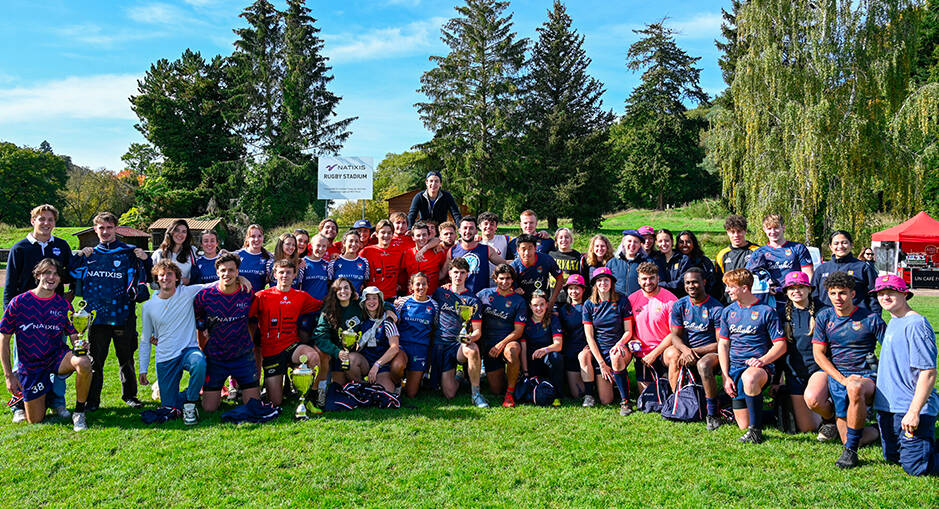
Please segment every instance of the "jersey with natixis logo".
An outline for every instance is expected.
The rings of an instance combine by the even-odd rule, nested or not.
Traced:
[[[137,285],[146,279],[141,261],[134,254],[134,247],[120,242],[113,242],[108,249],[102,244],[97,245],[90,257],[76,257],[78,266],[71,273],[80,282],[81,296],[87,301],[87,311],[96,311],[95,324],[124,325],[135,304],[134,300],[137,295]]]
[[[251,306],[254,300],[254,293],[241,289],[231,294],[225,294],[214,285],[202,289],[194,298],[194,311],[196,315],[196,326],[201,331],[208,331],[208,339],[203,350],[208,358],[216,360],[230,360],[238,358],[253,350],[254,344],[248,328]]]
[[[18,359],[17,369],[21,372],[33,372],[59,368],[51,365],[58,360],[62,352],[69,349],[62,337],[77,333],[68,318],[68,313],[73,307],[61,296],[56,294],[46,299],[41,299],[28,291],[17,296],[11,301],[0,322],[0,333],[11,335],[15,334]]]

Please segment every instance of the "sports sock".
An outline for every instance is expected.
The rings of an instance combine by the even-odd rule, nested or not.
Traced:
[[[317,389],[321,391],[325,391],[327,388],[327,381],[325,380],[323,380],[317,383]]]
[[[707,415],[714,416],[718,415],[720,409],[717,398],[706,398],[707,411]]]
[[[508,386],[506,390],[506,394],[509,395],[514,395],[514,391],[515,387],[513,386]]]
[[[848,427],[846,431],[846,438],[844,446],[848,449],[852,451],[857,451],[863,433],[863,429],[859,429]]]
[[[75,407],[75,412],[80,413],[85,412],[85,408],[86,404],[85,402],[76,402]]]
[[[762,427],[762,420],[763,398],[762,394],[755,396],[746,395],[745,399],[748,412],[749,422],[750,427],[761,429]]]
[[[596,392],[596,382],[594,381],[590,381],[588,382],[584,382],[585,390],[585,395],[589,395],[593,396]]]
[[[629,385],[628,376],[625,370],[621,371],[613,371],[614,381],[620,393],[621,398],[624,402],[628,400],[628,391]]]

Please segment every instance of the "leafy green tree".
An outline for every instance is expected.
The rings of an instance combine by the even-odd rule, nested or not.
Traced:
[[[62,214],[70,224],[79,225],[89,225],[97,213],[105,210],[110,211],[119,216],[134,205],[135,199],[136,179],[128,178],[104,169],[94,170],[69,163],[67,171],[68,178],[66,188],[63,193],[63,203]]]
[[[450,50],[446,56],[433,56],[429,59],[437,66],[422,75],[420,90],[429,100],[416,104],[422,121],[433,134],[433,139],[420,147],[443,161],[449,189],[475,209],[482,210],[491,208],[505,198],[502,186],[516,167],[517,154],[515,150],[520,132],[521,76],[528,39],[518,39],[513,31],[512,15],[503,15],[509,2],[490,0],[467,0],[464,5],[456,7],[457,16],[447,21],[441,30],[442,40]]]
[[[425,177],[428,171],[440,169],[440,162],[426,152],[420,151],[411,151],[398,154],[390,153],[379,163],[375,170],[373,189],[376,201],[385,200],[402,193],[416,189],[423,189]]]
[[[914,65],[915,69],[913,73],[914,79],[919,86],[929,82],[935,83],[939,81],[939,0],[927,0],[922,7],[922,21],[920,26],[916,60]]]
[[[19,147],[9,142],[0,142],[0,182],[4,182],[0,187],[0,223],[15,225],[27,225],[29,220],[29,211],[38,204],[49,203],[62,208],[62,198],[61,193],[64,189],[67,181],[67,165],[66,160],[49,152],[44,152],[26,147]]]
[[[704,155],[699,139],[700,121],[687,115],[684,100],[705,104],[709,98],[700,87],[700,70],[696,65],[700,57],[690,57],[675,42],[674,31],[666,26],[664,20],[634,31],[642,37],[630,47],[627,54],[627,67],[634,72],[645,68],[640,83],[626,100],[626,115],[611,130],[612,163],[619,167],[621,185],[619,189],[624,203],[651,205],[658,209],[696,197],[704,178],[699,167]]]
[[[571,28],[572,21],[560,0],[555,0],[546,22],[538,28],[539,38],[532,51],[527,79],[525,101],[526,132],[522,145],[527,151],[517,193],[523,196],[522,207],[532,209],[549,222],[549,229],[556,229],[559,216],[572,218],[576,230],[596,229],[613,201],[614,176],[607,166],[608,152],[607,145],[608,129],[613,120],[613,112],[604,110],[602,105],[603,85],[586,73],[591,61],[583,48],[584,37]]]
[[[744,48],[738,40],[736,24],[739,11],[745,0],[731,0],[731,12],[721,7],[722,18],[721,27],[721,33],[723,41],[719,40],[715,41],[715,45],[722,53],[718,60],[718,64],[722,72],[722,76],[726,84],[730,86],[733,82],[736,72],[737,61]]]

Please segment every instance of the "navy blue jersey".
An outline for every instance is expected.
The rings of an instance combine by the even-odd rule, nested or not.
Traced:
[[[54,236],[44,245],[35,239],[30,232],[27,237],[14,244],[8,253],[3,299],[4,309],[18,295],[36,287],[36,281],[32,274],[32,270],[42,259],[50,257],[59,260],[65,268],[69,268],[72,262],[71,249],[66,241]],[[56,292],[62,294],[64,285],[72,283],[71,275],[65,274]]]
[[[91,257],[72,257],[75,267],[72,271],[72,276],[79,282],[80,294],[86,301],[88,311],[96,310],[95,324],[124,325],[134,308],[139,289],[138,284],[145,281],[144,264],[134,254],[134,247],[120,242],[113,242],[106,248],[102,243],[95,247]]]
[[[435,323],[437,319],[438,311],[437,303],[433,299],[429,299],[422,302],[417,300],[413,297],[409,297],[400,305],[395,307],[399,320],[398,325],[401,341],[407,343],[425,345],[430,345],[433,337]]]
[[[462,258],[466,260],[469,266],[469,271],[465,285],[469,290],[476,294],[489,286],[490,277],[489,266],[489,246],[481,243],[477,244],[473,249],[465,250],[458,241],[451,249],[450,253],[451,259]]]
[[[692,348],[699,348],[716,342],[715,332],[720,326],[720,321],[723,307],[716,299],[709,297],[699,305],[694,304],[689,296],[684,296],[674,303],[671,312],[671,326],[684,328],[688,346]]]
[[[557,315],[552,314],[548,328],[543,326],[541,322],[534,322],[532,316],[527,319],[521,341],[527,343],[527,349],[530,355],[533,350],[545,347],[550,346],[555,338],[563,339],[563,333],[560,321]]]
[[[595,303],[589,299],[583,304],[583,316],[582,323],[593,325],[595,339],[601,351],[606,353],[621,340],[624,334],[624,320],[632,317],[632,309],[628,299],[620,293],[616,302],[606,301]]]
[[[813,333],[813,316],[808,309],[799,309],[793,305],[787,315],[781,316],[784,328],[788,325],[791,332],[790,344],[792,348],[787,348],[786,360],[793,372],[804,377],[820,370],[814,359],[812,343]]]
[[[476,308],[471,319],[475,327],[480,327],[482,320],[480,300],[466,288],[462,294],[458,294],[444,287],[438,287],[432,297],[438,306],[437,323],[435,329],[435,341],[439,344],[450,344],[459,342],[459,335],[464,323],[456,306],[462,305],[475,306]]]
[[[68,313],[73,307],[61,296],[55,293],[51,298],[41,299],[28,291],[13,298],[0,321],[0,333],[11,335],[15,334],[18,357],[17,370],[22,373],[30,373],[46,370],[59,369],[54,364],[68,348],[62,336],[77,334],[68,317]]]
[[[483,339],[485,344],[492,345],[501,341],[513,332],[516,324],[525,324],[528,314],[527,305],[524,299],[514,292],[506,296],[500,295],[496,288],[486,288],[476,294],[482,308]]]
[[[661,253],[655,257],[665,277],[660,280],[659,286],[666,288],[676,295],[684,295],[684,289],[683,275],[690,267],[690,258],[679,251],[674,251],[671,257],[667,261]]]
[[[776,284],[782,284],[787,273],[799,271],[803,268],[813,266],[811,255],[804,244],[791,241],[787,241],[780,248],[775,248],[768,245],[761,246],[752,253],[747,263],[746,269],[752,270],[762,267],[766,269]]]
[[[882,309],[873,290],[877,274],[871,265],[858,259],[852,255],[848,255],[839,259],[834,257],[818,266],[812,276],[813,296],[822,306],[828,307],[832,306],[825,287],[825,282],[830,274],[839,271],[854,277],[856,281],[854,289],[855,291],[854,304],[872,311],[877,314],[881,313]]]
[[[330,264],[328,260],[324,259],[314,261],[307,257],[305,259],[306,266],[301,283],[301,289],[313,297],[318,299],[324,302],[328,293],[330,282],[329,268]]]
[[[557,279],[561,276],[561,271],[556,262],[551,256],[541,253],[536,253],[536,260],[531,266],[527,266],[522,262],[521,258],[517,258],[512,261],[511,265],[515,270],[518,276],[516,282],[517,286],[524,290],[524,297],[529,301],[534,290],[541,290],[546,293],[550,293],[549,282],[551,277]]]
[[[198,278],[193,280],[191,284],[208,284],[216,282],[219,280],[216,270],[215,263],[218,256],[210,258],[204,256],[200,256],[196,259],[195,263],[198,268]]]
[[[398,336],[399,333],[394,323],[390,320],[376,320],[367,318],[361,323],[361,328],[363,335],[362,341],[363,343],[360,352],[368,361],[370,365],[379,359],[385,354],[390,347],[389,337]],[[379,323],[383,324],[379,327],[375,327]]]
[[[537,235],[535,235],[536,239],[536,251],[539,253],[548,254],[551,252],[556,250],[556,246],[554,240],[550,238],[544,239]],[[517,237],[511,239],[507,245],[505,260],[513,260],[517,258]]]
[[[748,359],[762,357],[771,349],[772,343],[786,340],[776,310],[764,304],[757,303],[745,308],[736,301],[725,307],[722,313],[720,323],[719,338],[730,340],[730,358],[731,364],[744,365]]]
[[[370,271],[368,262],[365,258],[359,257],[351,260],[341,256],[330,262],[329,271],[329,277],[330,281],[343,277],[350,281],[356,294],[361,294],[361,290],[370,277]]]
[[[252,284],[252,291],[257,292],[267,288],[267,272],[266,268],[268,259],[265,257],[263,252],[258,254],[252,254],[245,249],[241,249],[235,253],[241,258],[241,263],[239,269],[239,275],[244,277]]]
[[[215,285],[204,287],[195,297],[193,303],[197,328],[202,331],[208,331],[208,340],[203,349],[206,357],[215,360],[234,360],[253,351],[254,345],[248,326],[251,306],[255,292],[241,289],[231,294],[225,294]]]
[[[825,308],[818,313],[812,343],[828,346],[830,360],[839,371],[862,371],[868,369],[866,356],[874,351],[877,342],[882,342],[886,325],[879,315],[861,307],[857,307],[850,316],[839,317],[833,308]]]
[[[565,351],[581,351],[586,345],[586,338],[583,326],[583,304],[574,305],[567,303],[558,307],[558,315],[563,331],[563,345]]]

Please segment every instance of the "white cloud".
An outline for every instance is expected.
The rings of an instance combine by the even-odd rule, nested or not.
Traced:
[[[160,32],[147,32],[136,30],[121,29],[110,31],[105,31],[101,26],[94,24],[81,24],[68,26],[54,30],[62,37],[77,42],[89,45],[108,47],[115,45],[119,45],[126,42],[156,38],[165,35]]]
[[[722,19],[721,13],[700,13],[689,19],[667,22],[672,28],[678,32],[678,37],[687,39],[716,38],[719,36]]]
[[[349,32],[338,34],[324,34],[323,36],[327,43],[325,51],[333,63],[340,63],[369,60],[379,58],[385,58],[410,54],[419,51],[426,51],[434,46],[439,40],[439,28],[447,20],[444,18],[433,18],[428,20],[411,23],[402,27],[383,28],[359,33]]]
[[[0,88],[0,123],[7,124],[40,120],[85,119],[116,119],[137,120],[130,107],[129,96],[135,93],[139,76],[128,74],[106,74],[93,76],[69,77],[61,80],[45,82],[32,87]]]
[[[130,19],[143,23],[168,25],[173,24],[178,24],[182,21],[189,21],[188,17],[185,13],[175,6],[168,4],[158,2],[146,5],[132,7],[127,10],[127,14]]]

